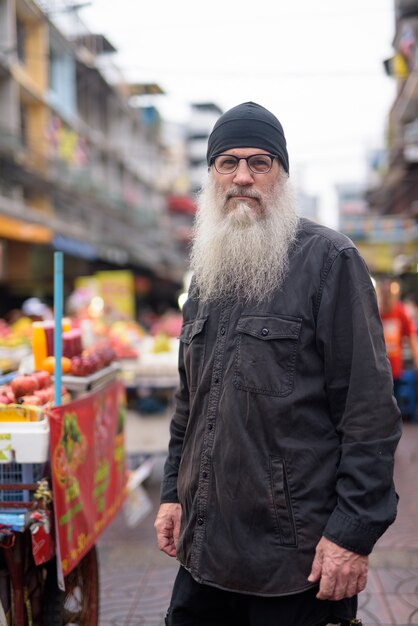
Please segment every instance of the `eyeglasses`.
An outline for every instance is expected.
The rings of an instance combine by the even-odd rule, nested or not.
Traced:
[[[229,154],[222,154],[214,157],[212,161],[217,172],[221,174],[233,174],[237,169],[241,160],[245,160],[252,173],[259,174],[266,174],[272,169],[273,161],[278,157],[274,155],[264,154],[253,154],[247,157],[240,157]]]

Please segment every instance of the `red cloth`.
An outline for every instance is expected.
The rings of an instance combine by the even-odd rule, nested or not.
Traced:
[[[403,338],[410,337],[417,332],[414,322],[409,315],[406,308],[402,302],[396,302],[392,307],[388,313],[381,313],[381,317],[382,321],[387,352],[392,369],[392,374],[394,379],[400,378],[403,370],[402,346]]]

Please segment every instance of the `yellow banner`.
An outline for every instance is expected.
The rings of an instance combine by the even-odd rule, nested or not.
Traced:
[[[104,304],[104,316],[110,320],[125,319],[135,319],[135,296],[134,277],[131,271],[125,270],[115,270],[113,271],[102,271],[95,274],[97,281],[99,295],[103,298]]]

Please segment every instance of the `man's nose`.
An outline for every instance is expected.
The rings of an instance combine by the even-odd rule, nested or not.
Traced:
[[[253,175],[248,165],[247,160],[241,159],[238,164],[237,170],[235,171],[234,176],[233,182],[237,184],[246,185],[252,184],[254,181]]]

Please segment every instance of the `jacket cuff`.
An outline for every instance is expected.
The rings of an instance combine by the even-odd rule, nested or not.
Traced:
[[[178,503],[179,501],[177,491],[177,480],[164,480],[161,485],[160,499],[160,503]]]
[[[325,537],[336,544],[350,551],[363,555],[369,555],[372,551],[375,544],[379,537],[383,533],[379,529],[362,524],[356,519],[350,517],[338,509],[335,509],[331,515],[323,532]]]

